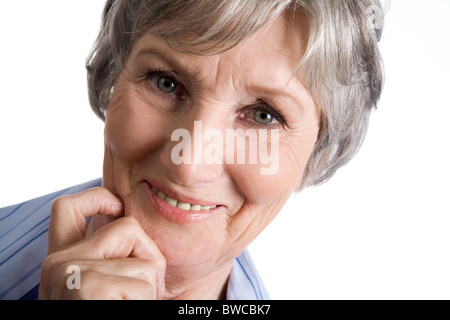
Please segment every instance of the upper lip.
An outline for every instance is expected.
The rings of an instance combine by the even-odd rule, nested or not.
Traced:
[[[205,206],[221,206],[221,204],[195,198],[188,197],[184,195],[179,192],[175,191],[155,182],[151,182],[147,180],[147,182],[150,186],[155,188],[171,198],[183,203],[195,204]]]

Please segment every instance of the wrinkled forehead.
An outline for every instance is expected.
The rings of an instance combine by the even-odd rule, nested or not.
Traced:
[[[194,65],[195,61],[204,62],[211,60],[220,59],[223,61],[229,61],[237,67],[243,68],[248,67],[253,67],[261,70],[268,68],[273,70],[282,65],[291,74],[296,70],[306,49],[308,40],[308,25],[302,20],[297,20],[293,23],[287,14],[283,14],[276,18],[261,29],[252,34],[241,42],[234,44],[234,46],[223,51],[212,50],[208,50],[209,46],[214,44],[207,43],[189,47],[189,51],[168,39],[164,39],[158,35],[158,30],[154,31],[146,32],[135,42],[130,58],[143,51],[159,51],[159,54],[169,57],[178,57],[171,60],[190,60],[185,63]],[[187,34],[185,40],[189,44],[189,37],[193,42],[196,38],[191,35]],[[155,28],[164,28],[164,25],[172,23],[167,21],[160,25]]]

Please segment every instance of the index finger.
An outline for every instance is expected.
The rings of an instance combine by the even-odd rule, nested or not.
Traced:
[[[51,210],[51,216],[49,228],[49,242],[48,255],[63,247],[84,239],[86,228],[86,218],[98,214],[106,215],[114,218],[118,218],[123,215],[123,204],[121,200],[107,189],[102,187],[93,188],[71,196],[60,197],[53,202]]]

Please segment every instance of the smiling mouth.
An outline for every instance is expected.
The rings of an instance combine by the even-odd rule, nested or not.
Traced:
[[[172,198],[168,196],[161,191],[152,186],[151,187],[152,191],[160,198],[165,202],[173,207],[179,208],[179,209],[187,211],[206,211],[211,210],[217,207],[217,205],[210,206],[197,204],[185,203]]]

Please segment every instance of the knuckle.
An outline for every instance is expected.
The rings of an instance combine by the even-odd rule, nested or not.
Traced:
[[[60,197],[54,200],[51,206],[51,215],[54,216],[60,214],[65,211],[68,207],[70,207],[73,200],[71,196],[62,196],[64,197]]]
[[[50,254],[44,261],[41,268],[41,275],[47,276],[51,274],[61,263],[60,255],[57,251],[56,253]]]
[[[44,261],[41,268],[41,279],[45,280],[46,279],[54,279],[60,276],[65,276],[69,267],[74,265],[78,265],[77,262],[64,260],[59,251],[48,256]]]
[[[135,218],[127,216],[126,216],[122,218],[121,219],[121,223],[125,226],[131,228],[141,228],[138,222]]]

